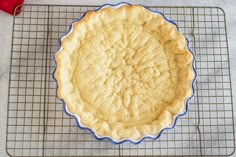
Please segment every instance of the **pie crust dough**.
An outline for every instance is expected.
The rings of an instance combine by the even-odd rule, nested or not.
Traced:
[[[80,117],[80,121],[81,125],[92,129],[98,137],[102,137],[106,136],[118,141],[126,139],[139,140],[148,135],[157,136],[163,128],[172,126],[175,119],[178,114],[185,112],[186,106],[186,100],[192,93],[192,89],[191,85],[195,75],[192,68],[193,57],[187,46],[186,38],[177,30],[175,25],[165,20],[161,15],[154,13],[139,5],[128,5],[115,9],[110,7],[102,9],[98,11],[90,11],[79,21],[73,23],[72,30],[67,36],[62,39],[61,48],[56,54],[55,58],[57,63],[55,77],[58,82],[58,88],[57,93],[59,98],[64,100],[69,112]]]

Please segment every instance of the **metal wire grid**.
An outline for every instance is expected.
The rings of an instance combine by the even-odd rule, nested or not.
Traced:
[[[41,5],[24,5],[21,14],[14,18],[13,27],[11,62],[9,88],[8,112],[7,127],[7,141],[6,150],[9,156],[122,156],[143,156],[147,155],[154,156],[204,156],[208,155],[215,156],[225,156],[233,154],[235,148],[234,137],[234,128],[232,106],[232,99],[227,37],[224,12],[221,8],[203,7],[158,7],[154,6],[148,7],[154,10],[158,10],[162,12],[169,18],[177,22],[180,30],[188,37],[192,49],[196,56],[196,64],[198,75],[196,95],[190,102],[188,114],[179,120],[175,129],[165,131],[161,138],[155,141],[147,140],[138,145],[127,143],[120,145],[114,145],[107,141],[98,141],[91,136],[89,132],[77,128],[75,121],[64,113],[61,101],[56,98],[55,93],[55,83],[52,79],[52,73],[54,68],[53,55],[57,50],[58,42],[58,38],[68,30],[68,25],[75,19],[81,17],[84,12],[88,10],[94,10],[97,6],[63,6]]]

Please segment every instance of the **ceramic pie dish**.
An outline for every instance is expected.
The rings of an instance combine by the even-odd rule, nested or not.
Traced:
[[[127,141],[135,143],[139,143],[145,138],[158,138],[165,129],[173,128],[178,117],[186,113],[189,99],[193,96],[194,92],[193,84],[196,77],[196,73],[193,64],[194,60],[193,55],[189,49],[187,40],[178,30],[177,25],[173,22],[165,18],[164,15],[158,12],[154,12],[140,5],[132,5],[125,3],[121,3],[116,5],[105,5],[95,11],[89,11],[81,18],[72,23],[68,33],[61,38],[59,51],[55,55],[56,68],[54,75],[57,85],[57,96],[64,101],[65,112],[74,117],[77,121],[79,127],[90,130],[96,139],[108,139],[117,144]]]

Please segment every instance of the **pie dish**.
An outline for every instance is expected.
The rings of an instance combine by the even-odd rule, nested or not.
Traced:
[[[125,141],[130,141],[134,143],[140,143],[145,137],[158,138],[161,134],[163,130],[174,127],[178,117],[186,113],[189,99],[193,96],[194,92],[193,84],[196,77],[196,72],[193,65],[193,55],[188,47],[188,43],[184,36],[179,32],[175,23],[166,19],[161,13],[152,11],[140,5],[132,5],[125,3],[121,3],[116,5],[105,5],[95,11],[89,11],[80,19],[73,22],[68,33],[61,38],[60,49],[55,55],[56,68],[54,76],[58,86],[57,91],[58,98],[62,99],[65,105],[65,111],[70,115],[76,118],[79,127],[89,129],[97,139],[109,139],[115,143],[121,143]]]

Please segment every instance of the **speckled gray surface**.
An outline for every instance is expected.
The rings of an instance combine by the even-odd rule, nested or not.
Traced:
[[[236,48],[236,28],[235,30],[236,24],[236,11],[235,13],[236,5],[236,1],[224,0],[202,0],[201,2],[192,0],[181,0],[163,1],[159,0],[155,1],[149,1],[139,0],[137,1],[131,0],[126,2],[134,3],[138,3],[146,5],[150,5],[173,6],[217,6],[222,8],[225,10],[226,16],[227,27],[229,47],[231,70],[232,77],[231,75],[233,94],[233,102],[236,102],[235,96],[236,86],[236,52],[235,54]],[[5,145],[6,137],[5,133],[6,131],[7,97],[8,87],[8,79],[10,60],[11,37],[12,33],[12,17],[0,11],[0,44],[1,48],[0,53],[0,96],[1,100],[0,111],[0,120],[1,118],[0,127],[0,153],[3,157],[7,156],[5,149]],[[66,4],[100,4],[109,3],[109,1],[102,0],[94,2],[95,1],[89,1],[83,2],[72,0],[67,0]],[[37,0],[33,1],[26,1],[25,3],[45,4],[49,4],[48,0]],[[50,4],[65,4],[62,0],[55,0],[50,2]],[[116,0],[111,3],[121,2]],[[235,154],[232,156],[236,156]]]

